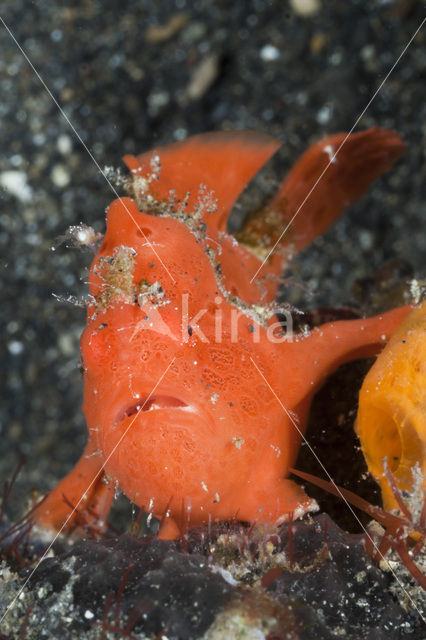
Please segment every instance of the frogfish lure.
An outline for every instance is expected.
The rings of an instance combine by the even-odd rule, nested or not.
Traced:
[[[105,236],[92,264],[89,281],[91,299],[87,311],[87,324],[80,340],[84,373],[84,411],[88,428],[88,443],[77,465],[48,496],[35,513],[37,524],[48,529],[75,528],[79,520],[105,522],[116,486],[131,500],[161,520],[159,537],[174,538],[189,527],[232,518],[250,522],[285,520],[291,511],[296,518],[317,507],[300,486],[287,477],[296,458],[314,394],[333,370],[348,360],[377,354],[410,309],[406,306],[373,318],[326,323],[308,333],[291,336],[277,319],[275,300],[284,261],[319,235],[403,152],[404,145],[396,133],[377,128],[348,136],[336,157],[346,134],[327,136],[307,150],[264,203],[247,215],[237,233],[227,233],[230,211],[257,173],[280,152],[281,143],[270,136],[252,132],[224,132],[199,135],[141,155],[124,157],[131,174],[131,197],[118,198],[108,207]],[[277,243],[277,247],[259,271],[263,260]]]

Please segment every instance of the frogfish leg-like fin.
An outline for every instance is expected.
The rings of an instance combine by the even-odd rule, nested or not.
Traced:
[[[280,247],[291,244],[294,249],[300,250],[325,231],[350,204],[358,200],[373,181],[391,167],[394,162],[404,151],[405,147],[399,135],[392,131],[376,127],[368,130],[352,134],[340,133],[322,139],[308,149],[298,160],[271,201],[262,209],[253,213],[242,230],[237,236],[239,241],[255,250],[261,240],[263,250],[273,247],[284,231],[285,233],[278,243]]]
[[[56,531],[68,532],[77,527],[82,527],[93,524],[101,530],[105,527],[105,523],[110,509],[114,494],[113,488],[104,482],[104,474],[102,470],[103,459],[96,453],[94,445],[89,441],[80,459],[68,475],[48,494],[46,498],[36,510],[33,515],[34,522],[44,528]]]
[[[258,485],[249,489],[239,503],[238,516],[239,520],[251,522],[268,522],[273,523],[278,522],[292,512],[295,518],[300,517],[306,513],[318,509],[315,501],[308,497],[301,486],[289,479],[279,477],[265,484],[263,479],[259,481]]]
[[[281,145],[281,142],[266,134],[250,131],[234,131],[230,132],[217,132],[195,135],[185,140],[157,148],[137,156],[129,155],[124,156],[123,160],[134,176],[134,192],[140,209],[145,206],[143,188],[147,189],[146,193],[158,200],[166,202],[170,201],[170,192],[174,191],[177,199],[183,202],[189,192],[187,214],[193,211],[199,197],[201,185],[205,185],[207,191],[213,191],[213,199],[217,199],[217,210],[205,214],[202,218],[207,225],[208,233],[215,236],[217,231],[226,231],[227,218],[235,200],[253,176]],[[155,170],[155,155],[159,158],[158,180],[150,178]]]
[[[364,319],[348,320],[327,323],[313,330],[308,337],[296,340],[292,343],[286,343],[286,360],[292,363],[292,377],[296,394],[290,399],[293,407],[307,395],[312,396],[319,388],[330,374],[343,364],[352,360],[377,356],[395,330],[410,312],[413,308],[408,305],[384,313],[380,315]]]
[[[168,540],[172,540],[178,538],[183,534],[177,523],[174,519],[169,517],[165,519],[161,522],[159,530],[157,534],[158,539]]]

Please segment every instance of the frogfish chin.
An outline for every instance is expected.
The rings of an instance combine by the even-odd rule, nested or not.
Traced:
[[[300,335],[291,333],[291,309],[274,303],[284,262],[325,230],[350,203],[358,199],[373,179],[388,169],[405,148],[397,134],[377,128],[350,135],[335,157],[346,134],[330,136],[313,145],[277,183],[276,191],[246,215],[236,233],[228,233],[229,217],[242,193],[279,151],[282,143],[266,135],[250,132],[227,132],[200,135],[138,156],[124,157],[131,172],[130,197],[116,199],[108,208],[105,236],[90,269],[87,323],[80,342],[84,376],[84,408],[89,433],[87,447],[74,469],[62,480],[35,512],[36,523],[47,529],[76,530],[95,522],[103,528],[117,486],[135,503],[161,519],[160,537],[174,538],[191,526],[237,517],[247,522],[284,520],[290,512],[297,517],[317,507],[300,486],[287,477],[301,444],[312,397],[331,372],[348,360],[377,354],[411,308],[403,307],[369,319],[332,322]],[[398,453],[392,441],[388,448],[389,458]]]

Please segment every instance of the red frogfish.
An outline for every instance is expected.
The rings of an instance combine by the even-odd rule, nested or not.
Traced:
[[[284,307],[285,323],[277,321],[275,300],[284,261],[324,231],[349,204],[360,198],[371,181],[387,170],[404,149],[401,139],[391,131],[375,128],[362,133],[330,135],[307,150],[265,203],[248,215],[237,233],[228,233],[228,219],[236,201],[256,174],[278,153],[282,143],[267,135],[251,132],[224,132],[199,135],[143,154],[124,158],[132,176],[131,197],[118,198],[108,208],[105,236],[90,269],[87,323],[80,341],[84,375],[84,409],[88,430],[88,444],[74,469],[52,491],[34,514],[39,526],[55,530],[76,528],[76,521],[105,523],[116,486],[132,501],[161,520],[159,537],[174,538],[190,527],[232,518],[250,522],[281,522],[292,512],[295,518],[316,508],[315,502],[287,475],[298,453],[312,398],[329,374],[345,361],[377,354],[410,309],[406,306],[373,318],[328,323],[302,335],[291,335],[291,313]]]

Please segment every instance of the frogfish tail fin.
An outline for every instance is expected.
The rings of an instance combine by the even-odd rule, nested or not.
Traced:
[[[392,131],[376,127],[368,130],[352,134],[341,133],[323,138],[308,149],[298,160],[268,204],[252,214],[243,228],[237,236],[238,240],[256,253],[260,243],[262,251],[269,250],[278,242],[277,249],[290,246],[293,251],[302,249],[328,228],[348,206],[358,200],[374,180],[389,169],[397,158],[404,152],[405,147],[399,135]]]

